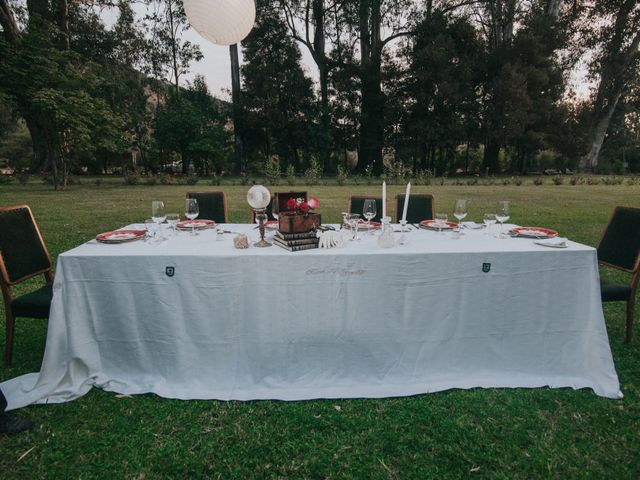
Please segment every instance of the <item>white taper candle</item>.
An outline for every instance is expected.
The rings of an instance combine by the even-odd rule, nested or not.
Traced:
[[[382,191],[382,218],[386,217],[386,182],[383,182]]]
[[[409,199],[411,186],[410,182],[409,182],[406,187],[406,191],[402,216],[402,221],[406,221]]]

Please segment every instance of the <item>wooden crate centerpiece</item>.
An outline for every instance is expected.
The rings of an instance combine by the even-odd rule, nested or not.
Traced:
[[[279,231],[283,233],[301,233],[308,232],[320,226],[321,224],[321,215],[318,213],[310,213],[304,214],[292,211],[290,212],[280,212],[278,222],[279,220]]]

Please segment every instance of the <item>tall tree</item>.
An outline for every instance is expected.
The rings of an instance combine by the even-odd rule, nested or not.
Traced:
[[[358,6],[358,21],[360,58],[359,71],[361,87],[360,133],[358,170],[363,172],[368,164],[373,165],[373,170],[377,175],[383,172],[382,155],[382,150],[384,143],[385,116],[384,112],[385,98],[382,91],[382,57],[385,46],[395,39],[410,34],[406,24],[406,14],[411,10],[412,2],[408,0],[360,0]],[[386,31],[389,35],[383,36],[383,24]]]
[[[245,140],[245,124],[242,109],[240,70],[238,50],[238,44],[234,44],[229,46],[231,68],[232,102],[232,112],[234,131],[234,162],[232,170],[237,174],[244,173],[246,169]]]
[[[152,10],[146,15],[145,19],[148,24],[150,46],[146,49],[147,55],[147,71],[159,80],[170,78],[175,87],[175,91],[179,94],[179,87],[180,77],[188,72],[189,67],[192,62],[202,60],[202,55],[199,46],[183,40],[182,36],[190,27],[184,9],[183,0],[145,0]]]
[[[71,12],[66,0],[50,3],[45,0],[31,0],[27,2],[26,23],[23,30],[16,20],[16,13],[21,14],[16,5],[0,0],[0,21],[4,34],[0,44],[0,88],[12,99],[21,115],[25,118],[34,146],[33,170],[51,170],[56,190],[65,188],[70,168],[82,152],[93,152],[97,147],[115,148],[121,118],[112,111],[104,100],[92,94],[90,86],[96,82],[92,65],[86,62],[81,54],[71,49],[74,44],[71,25]],[[78,6],[78,13],[83,11],[84,6]]]
[[[257,2],[257,17],[256,26],[243,42],[245,63],[242,69],[244,84],[243,99],[248,110],[249,120],[248,131],[254,152],[260,151],[265,157],[276,154],[296,167],[301,168],[300,150],[307,150],[312,142],[309,136],[313,101],[312,82],[303,72],[301,64],[301,54],[295,42],[287,33],[287,27],[279,9],[273,8],[272,0],[266,0]]]
[[[581,168],[587,171],[592,171],[597,167],[599,156],[609,125],[620,100],[631,82],[640,75],[640,3],[636,0],[598,0],[592,8],[587,8],[585,13],[589,23],[583,32],[596,52],[591,65],[592,73],[600,79],[593,104],[592,115],[587,140],[587,152],[581,160]],[[593,15],[599,18],[599,22],[592,22]]]
[[[319,147],[322,160],[325,168],[329,168],[330,158],[331,132],[331,124],[329,104],[329,74],[331,66],[326,49],[328,14],[328,10],[325,0],[280,0],[290,32],[294,39],[306,47],[317,67],[320,93],[320,107],[321,129]],[[333,8],[337,8],[337,2],[334,2]]]

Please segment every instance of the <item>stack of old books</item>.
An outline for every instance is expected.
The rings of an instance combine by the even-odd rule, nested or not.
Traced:
[[[277,231],[274,237],[274,243],[283,248],[290,251],[297,251],[318,248],[319,240],[316,236],[316,232],[314,231],[299,233],[284,233]]]

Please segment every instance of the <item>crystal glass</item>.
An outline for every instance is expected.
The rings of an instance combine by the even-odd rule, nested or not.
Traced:
[[[151,204],[152,214],[151,212],[151,217],[158,226],[158,235],[159,239],[162,239],[162,230],[161,225],[166,219],[166,215],[164,202],[160,201],[152,201]]]
[[[483,217],[483,221],[487,228],[486,235],[486,236],[490,236],[491,234],[491,228],[496,222],[496,215],[492,213],[485,213]]]
[[[503,223],[509,220],[510,216],[510,205],[509,201],[498,201],[498,207],[496,215],[496,220],[500,223],[499,238],[506,238],[503,232]]]
[[[187,198],[185,204],[185,215],[189,220],[193,221],[198,217],[199,213],[199,209],[197,199]],[[198,235],[193,224],[192,225],[191,235]]]
[[[348,240],[355,241],[359,241],[360,239],[358,235],[358,226],[360,218],[360,214],[355,214],[351,213],[347,215],[347,220],[348,224],[352,231],[352,237]]]
[[[167,224],[168,222],[169,226],[172,231],[174,236],[176,235],[177,231],[177,224],[180,220],[180,217],[178,213],[168,213],[166,216]]]
[[[370,235],[372,235],[371,224],[370,225],[371,220],[375,217],[377,212],[376,209],[376,203],[374,199],[365,199],[363,206],[363,215],[367,222],[367,226]]]
[[[441,233],[443,228],[446,224],[448,219],[448,215],[445,213],[436,213],[435,218],[435,224],[438,229],[438,232]]]
[[[461,228],[461,221],[468,215],[467,208],[467,199],[457,199],[455,203],[454,212],[454,216],[458,221],[457,231],[461,235],[463,234]]]
[[[156,223],[152,218],[144,219],[144,223],[146,232],[145,241],[151,242],[155,241],[156,237],[156,228],[157,224]]]

